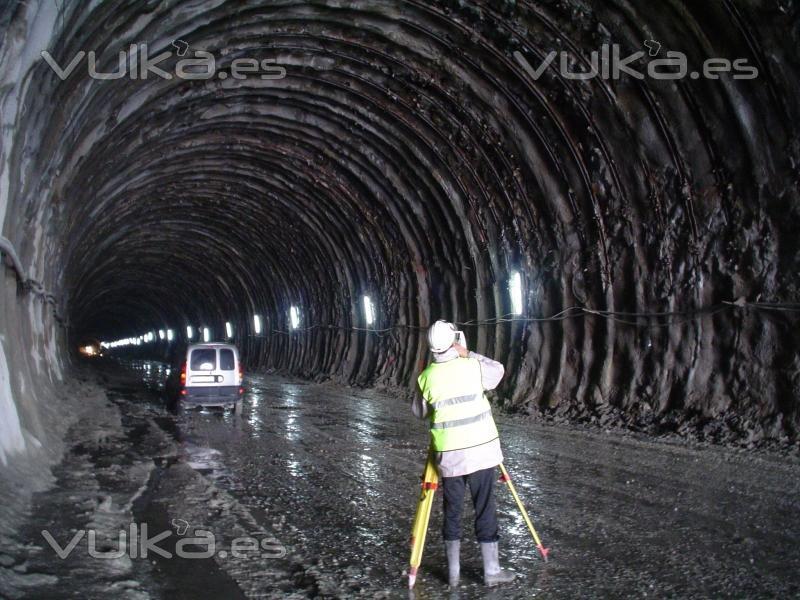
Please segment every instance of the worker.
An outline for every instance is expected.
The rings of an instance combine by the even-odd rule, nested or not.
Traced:
[[[483,392],[498,385],[504,374],[503,364],[466,349],[457,339],[458,332],[453,324],[440,319],[429,328],[427,340],[434,359],[417,378],[421,394],[412,402],[412,411],[419,418],[429,418],[432,443],[443,490],[444,515],[443,534],[448,564],[448,582],[451,587],[458,586],[460,575],[460,558],[461,523],[466,487],[470,489],[475,512],[475,533],[481,548],[485,584],[489,586],[512,581],[515,574],[500,568],[498,552],[498,529],[493,488],[496,477],[496,468],[503,460],[497,428],[492,417],[491,407]]]

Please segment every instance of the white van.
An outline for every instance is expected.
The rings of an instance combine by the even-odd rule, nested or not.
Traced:
[[[187,404],[201,406],[237,406],[245,389],[242,387],[243,373],[237,349],[233,344],[215,343],[191,344],[187,350],[186,360],[183,364],[180,378],[181,386],[181,397]]]

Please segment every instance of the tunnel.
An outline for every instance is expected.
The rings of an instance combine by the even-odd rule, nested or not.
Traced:
[[[800,180],[800,5],[793,0],[644,1],[640,0],[150,0],[121,2],[12,0],[0,6],[0,208],[4,270],[0,364],[0,531],[13,539],[35,495],[53,487],[53,469],[70,450],[69,431],[89,402],[93,363],[79,351],[88,346],[105,360],[171,361],[194,341],[235,342],[246,372],[391,397],[403,415],[429,357],[426,331],[438,318],[454,322],[474,350],[505,365],[505,377],[489,398],[495,412],[532,425],[623,431],[647,441],[661,439],[797,457],[800,414],[798,187]]]

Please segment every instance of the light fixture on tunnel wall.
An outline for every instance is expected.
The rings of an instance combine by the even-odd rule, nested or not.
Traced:
[[[227,339],[229,339],[233,337],[233,328],[231,323],[226,321],[225,326],[226,335]]]
[[[512,314],[517,315],[521,315],[523,312],[523,295],[521,275],[517,270],[511,274],[511,278],[509,280],[509,291],[512,307]]]
[[[167,341],[171,342],[174,338],[174,333],[172,329],[167,329],[166,332]]]
[[[254,315],[253,322],[254,320],[254,331],[256,334],[260,334],[262,330],[262,326],[261,319],[260,315]]]
[[[300,312],[297,307],[292,305],[290,308],[290,324],[292,329],[294,330],[298,328],[300,324]]]
[[[209,342],[211,338],[211,333],[209,328],[207,327],[203,327],[202,329],[203,341],[205,342]]]
[[[375,310],[374,305],[371,299],[368,295],[364,295],[363,298],[364,314],[365,320],[367,325],[373,325],[375,321]]]
[[[186,331],[187,339],[189,340],[193,339],[194,334],[192,326],[188,326],[186,327]]]
[[[159,329],[158,331],[158,335],[160,340],[164,340],[166,336],[166,334],[164,330],[163,329]]]

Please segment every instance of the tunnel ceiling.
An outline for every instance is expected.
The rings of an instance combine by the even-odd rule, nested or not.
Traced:
[[[572,306],[623,313],[706,311],[699,316],[614,319],[584,314],[561,321],[464,326],[474,346],[505,361],[510,376],[503,393],[515,405],[582,412],[609,405],[637,415],[674,409],[709,414],[733,410],[786,427],[796,420],[796,330],[789,315],[775,311],[712,309],[729,300],[796,302],[797,291],[798,107],[798,5],[791,0],[694,2],[559,1],[324,2],[71,2],[58,16],[48,50],[62,68],[81,50],[95,50],[99,71],[112,73],[131,44],[146,44],[149,56],[172,52],[158,67],[174,75],[180,61],[204,50],[215,58],[213,78],[124,77],[103,81],[88,77],[86,57],[63,82],[43,60],[30,72],[21,118],[26,143],[14,153],[16,201],[6,220],[6,232],[30,256],[37,240],[20,234],[39,220],[55,247],[45,263],[49,279],[64,299],[72,336],[112,339],[166,326],[234,323],[252,362],[360,381],[409,382],[425,352],[418,328],[439,317],[484,322],[511,312],[506,283],[513,270],[523,274],[525,317],[550,316]],[[647,53],[631,64],[640,71],[670,50],[684,53],[691,72],[713,57],[745,61],[759,76],[660,80],[629,75],[575,79],[559,70],[562,52],[569,72],[588,71],[593,52],[617,43],[621,54]],[[7,53],[23,46],[33,33],[15,26],[36,3],[4,6]],[[360,297],[369,293],[378,303],[380,336],[347,329],[363,326]],[[234,77],[232,60],[273,60],[260,72],[284,78]],[[289,305],[300,306],[304,324],[322,327],[287,336]],[[262,338],[252,336],[252,314],[263,314],[269,332]],[[552,51],[558,54],[537,78],[535,71]]]

